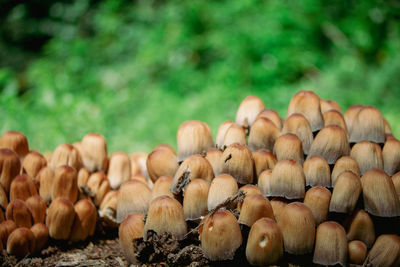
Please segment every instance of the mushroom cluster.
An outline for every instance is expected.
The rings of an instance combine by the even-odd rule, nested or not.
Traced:
[[[266,108],[262,100],[255,96],[247,96],[238,107],[235,121],[225,121],[219,127],[214,141],[209,125],[200,121],[187,121],[181,124],[177,132],[177,151],[167,144],[158,145],[150,154],[116,152],[108,156],[106,140],[101,134],[88,133],[79,143],[59,145],[53,152],[40,153],[29,149],[26,135],[15,131],[7,131],[0,137],[0,249],[20,257],[35,253],[46,247],[48,240],[63,240],[70,243],[82,241],[93,235],[100,224],[118,229],[121,248],[128,261],[134,264],[166,262],[171,265],[186,265],[193,261],[207,264],[236,263],[260,266],[293,264],[306,266],[319,265],[335,265],[398,266],[400,261],[400,141],[393,136],[389,125],[379,110],[371,106],[353,105],[343,114],[340,106],[334,101],[321,99],[312,91],[298,91],[290,101],[286,118],[282,119],[276,111]]]
[[[49,239],[60,240],[70,243],[82,241],[93,235],[101,220],[103,227],[117,228],[116,215],[118,190],[121,184],[128,180],[132,182],[140,180],[146,182],[145,173],[146,154],[134,154],[129,156],[121,151],[108,156],[105,138],[98,134],[88,134],[79,142],[72,144],[61,144],[52,152],[48,152],[43,155],[34,150],[30,150],[26,136],[22,132],[12,131],[7,131],[0,137],[0,250],[6,249],[7,253],[22,257],[38,252],[45,247]]]
[[[159,235],[168,234],[176,239],[182,251],[193,250],[193,246],[200,246],[203,258],[215,263],[244,259],[247,264],[259,266],[278,265],[289,262],[306,266],[317,265],[336,265],[399,266],[400,259],[400,141],[393,137],[390,127],[379,110],[371,106],[354,105],[343,114],[339,105],[334,101],[321,99],[312,91],[298,91],[290,101],[286,119],[282,119],[276,111],[266,108],[262,100],[255,96],[247,96],[238,107],[235,121],[225,121],[220,125],[214,142],[210,128],[206,123],[199,121],[187,121],[181,124],[177,133],[177,153],[168,145],[157,146],[147,157],[146,166],[149,177],[154,184],[152,189],[140,181],[129,181],[122,184],[117,200],[117,216],[121,248],[129,261],[133,263],[146,262],[152,260],[144,256],[139,243],[155,242],[154,233]],[[159,261],[168,262],[172,256],[165,254]]]

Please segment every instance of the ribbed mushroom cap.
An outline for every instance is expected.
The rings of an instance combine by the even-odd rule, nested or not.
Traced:
[[[309,157],[316,155],[323,157],[329,164],[334,164],[340,157],[349,155],[350,151],[349,143],[347,135],[345,131],[341,127],[333,125],[325,127],[318,133],[313,142],[310,149]]]
[[[194,220],[198,219],[202,216],[206,215],[208,211],[207,204],[210,185],[208,182],[202,179],[193,179],[188,185],[184,193],[183,206],[185,218],[187,220]]]
[[[372,143],[368,141],[361,141],[353,146],[351,151],[350,156],[356,160],[360,169],[360,173],[361,175],[365,173],[369,170],[374,168],[383,170],[383,162],[382,151],[379,145]]]
[[[49,230],[49,236],[55,239],[67,240],[69,238],[75,217],[75,212],[73,204],[69,199],[63,198],[58,198],[53,200],[48,209],[47,214],[46,221],[46,225]]]
[[[328,164],[325,159],[319,156],[314,156],[307,158],[307,159],[304,163],[304,171],[306,183],[306,186],[318,186],[331,187],[331,179],[330,168]]]
[[[221,174],[213,179],[209,188],[207,205],[209,212],[213,209],[219,204],[223,202],[228,198],[236,194],[238,190],[238,186],[236,181],[231,175],[225,174]]]
[[[7,244],[7,240],[9,236],[17,227],[16,223],[12,220],[6,220],[0,223],[0,242],[2,243],[2,247],[5,248],[6,248]]]
[[[124,255],[130,263],[137,264],[137,259],[135,255],[135,249],[133,245],[134,240],[139,239],[143,237],[144,224],[143,219],[143,214],[139,213],[133,213],[126,216],[121,223],[119,227],[119,241],[121,249]]]
[[[350,142],[359,142],[365,140],[377,143],[385,143],[385,128],[384,119],[380,111],[374,107],[370,106],[366,106],[361,108],[355,117],[351,129],[349,133],[350,137]]]
[[[114,190],[110,190],[105,196],[98,209],[98,217],[99,215],[101,221],[104,221],[107,226],[115,227],[119,226],[116,219],[116,215],[118,198],[118,191]]]
[[[274,111],[276,110],[270,109],[265,109],[259,113],[256,118],[256,120],[259,118],[264,118],[268,119],[274,123],[275,125],[279,130],[282,129],[282,120],[278,113],[278,112]]]
[[[221,173],[221,168],[220,159],[222,155],[222,151],[218,149],[214,148],[211,148],[207,150],[206,155],[205,157],[212,167],[215,177]]]
[[[297,135],[298,137],[301,141],[304,154],[308,155],[309,153],[310,148],[313,141],[313,132],[310,125],[308,121],[303,115],[296,113],[295,113],[291,115],[285,120],[284,125],[282,131],[283,134],[290,133]]]
[[[41,196],[46,203],[49,203],[51,200],[53,187],[53,183],[55,174],[51,167],[47,166],[40,170],[37,176],[36,175],[36,180],[38,180],[40,184],[39,191],[40,196]]]
[[[309,207],[313,214],[315,221],[316,225],[318,225],[323,222],[327,220],[329,211],[329,204],[331,200],[331,192],[327,189],[324,187],[320,186],[316,186],[311,188],[306,192],[304,200],[304,204],[308,207]]]
[[[375,243],[369,252],[365,264],[371,264],[371,266],[389,267],[394,265],[396,262],[400,253],[400,239],[397,235],[391,234],[385,234],[381,235],[377,238]]]
[[[259,175],[257,187],[258,186],[264,196],[268,196],[273,193],[271,193],[271,184],[272,174],[272,170],[269,169],[264,171]]]
[[[77,178],[78,188],[81,190],[82,187],[86,186],[90,176],[90,172],[85,168],[84,167],[80,169],[77,175]]]
[[[38,252],[42,250],[45,246],[48,240],[49,236],[49,231],[47,227],[44,223],[35,223],[30,229],[34,235],[35,239],[35,252]]]
[[[96,172],[91,174],[88,180],[87,185],[89,189],[92,193],[94,196],[94,205],[99,206],[107,193],[111,190],[111,188],[109,184],[109,182],[105,174],[101,172]]]
[[[159,177],[164,176],[169,176],[173,177],[175,173],[178,168],[178,163],[176,154],[173,150],[165,149],[155,149],[148,155],[146,163],[147,169],[150,179],[155,183]]]
[[[174,194],[178,194],[185,189],[186,185],[193,179],[200,178],[205,180],[211,182],[214,177],[213,169],[209,161],[199,154],[195,154],[190,156],[183,161],[180,165],[174,176],[170,189]]]
[[[46,160],[39,152],[32,150],[25,157],[22,163],[22,172],[33,178],[38,174],[41,169],[47,165],[47,161]]]
[[[183,239],[187,231],[187,227],[184,214],[183,208],[181,204],[175,199],[168,196],[160,196],[153,200],[150,205],[147,217],[144,228],[144,232],[143,236],[146,241],[148,231],[153,230],[159,234],[166,233],[164,232],[170,233],[176,236],[179,240]]]
[[[309,122],[313,132],[317,131],[323,128],[323,119],[320,107],[320,100],[318,96],[314,92],[310,91],[301,90],[292,97],[289,104],[287,115],[287,117],[295,113],[299,113],[306,117]]]
[[[242,191],[246,195],[255,194],[262,195],[262,191],[256,186],[251,184],[247,184],[242,186],[239,188],[239,191]]]
[[[135,180],[130,180],[121,185],[119,190],[117,198],[117,222],[121,222],[125,216],[131,213],[139,213],[146,214],[148,210],[150,204],[151,198],[151,192],[147,185],[139,181]]]
[[[285,207],[290,203],[287,199],[276,197],[277,198],[272,198],[270,201],[270,203],[274,213],[275,219],[278,223],[280,215]]]
[[[134,153],[130,155],[131,167],[132,176],[141,175],[147,177],[148,175],[146,166],[147,158],[147,154],[143,153]],[[163,147],[170,150],[175,151],[168,145],[163,144],[158,146],[159,147]]]
[[[255,222],[252,226],[250,230],[248,239],[246,247],[246,257],[248,261],[251,265],[262,266],[272,265],[277,263],[283,255],[283,238],[282,233],[277,224],[272,220],[268,218],[261,218]]]
[[[226,148],[222,155],[220,163],[222,167],[222,173],[226,173],[232,175],[236,179],[238,183],[243,184],[253,183],[254,173],[254,161],[250,149],[245,145],[241,145],[235,143]]]
[[[350,241],[348,244],[348,254],[349,262],[352,264],[362,265],[364,262],[366,258],[367,254],[367,247],[363,242],[358,240],[353,240],[355,241]]]
[[[26,137],[23,133],[17,131],[13,131],[12,130],[4,132],[0,139],[0,148],[6,148],[11,150],[18,154],[19,157],[22,158],[29,152],[29,148],[28,141]]]
[[[195,154],[201,154],[209,148],[213,146],[212,134],[210,128],[206,123],[199,121],[186,121],[180,125],[177,134],[178,158],[178,162],[182,162],[184,160],[188,157]]]
[[[30,197],[38,194],[35,183],[34,182],[32,178],[25,174],[23,174],[15,177],[12,182],[10,188],[10,192],[9,197],[10,201],[17,200],[15,199],[20,199],[24,201]]]
[[[34,195],[26,199],[25,203],[30,212],[32,216],[33,224],[39,223],[43,223],[45,222],[46,212],[47,207],[45,201],[39,196],[41,195]]]
[[[221,209],[203,219],[203,225],[199,229],[201,247],[204,253],[205,257],[213,261],[233,259],[235,252],[240,246],[242,243],[242,237],[239,225],[234,215],[229,211]]]
[[[100,217],[101,215],[102,210],[103,212],[107,209],[110,208],[115,211],[116,211],[117,207],[118,191],[116,190],[110,190],[105,196],[102,201],[99,208],[99,213]]]
[[[271,205],[267,198],[259,194],[250,194],[245,196],[244,200],[238,206],[239,211],[240,209],[240,214],[238,219],[239,223],[244,224],[250,227],[259,219],[264,217],[269,218],[273,220],[275,219]]]
[[[223,149],[224,143],[224,139],[226,132],[231,125],[235,123],[234,122],[230,120],[226,120],[228,121],[225,121],[219,126],[218,131],[216,137],[216,147],[219,149]]]
[[[248,128],[252,126],[258,114],[264,110],[265,106],[262,100],[258,97],[253,95],[250,95],[245,98],[241,102],[237,111],[236,116],[235,122],[240,125],[246,128]]]
[[[0,183],[5,191],[9,193],[11,183],[14,178],[19,174],[21,169],[21,165],[20,160],[17,154],[13,151],[9,149],[0,149]]]
[[[170,189],[172,182],[172,177],[170,176],[162,176],[158,178],[156,182],[155,182],[151,191],[151,200],[152,200],[159,196],[166,195],[171,196],[169,197],[174,197],[174,196]]]
[[[303,165],[304,159],[302,144],[301,140],[295,135],[290,133],[281,135],[278,139],[277,139],[273,148],[273,151],[278,161],[287,160],[294,160],[298,162],[299,164]]]
[[[106,171],[108,162],[107,149],[106,141],[104,137],[100,134],[96,133],[89,133],[84,136],[80,144],[81,148],[79,152],[80,152],[82,158],[83,166],[87,168],[90,172],[101,171]]]
[[[300,199],[304,197],[305,193],[305,176],[302,168],[300,164],[293,160],[284,160],[277,163],[272,171],[271,177],[269,180],[269,185],[264,186],[263,194],[267,196],[284,197],[288,199]]]
[[[358,164],[356,160],[349,156],[343,156],[337,160],[332,171],[331,177],[332,185],[333,186],[335,185],[337,178],[342,172],[347,171],[351,171],[358,176],[360,176],[360,170]]]
[[[301,255],[306,254],[312,252],[314,247],[315,233],[315,223],[313,215],[311,211],[307,206],[302,203],[298,202],[292,202],[284,208],[279,216],[278,225],[282,232],[284,240],[285,251],[292,254],[297,255]]]
[[[339,175],[332,193],[329,209],[330,212],[344,213],[351,214],[353,211],[356,205],[362,189],[360,178],[351,171],[346,171]]]
[[[355,123],[355,120],[358,114],[363,107],[363,105],[352,105],[354,106],[350,106],[346,111],[344,115],[344,117],[348,131],[349,135],[352,131],[352,128]]]
[[[130,179],[131,175],[131,165],[129,157],[126,153],[122,152],[116,152],[111,155],[108,168],[107,177],[109,181],[110,186],[113,190],[119,188],[122,183]]]
[[[70,240],[76,242],[85,240],[88,236],[92,236],[94,234],[96,227],[97,215],[97,211],[94,205],[91,200],[87,199],[81,199],[76,203],[74,207],[76,215],[71,231]]]
[[[52,198],[53,200],[59,197],[68,198],[74,204],[77,200],[78,196],[78,192],[77,173],[75,169],[66,165],[62,165],[64,166],[60,166],[56,169],[52,189]]]
[[[266,118],[258,118],[254,123],[251,128],[249,134],[248,144],[250,149],[254,151],[261,149],[267,149],[272,151],[274,146],[275,142],[280,135],[280,131],[272,121]]]
[[[30,211],[24,201],[20,200],[21,199],[17,199],[12,201],[8,204],[6,211],[6,219],[9,220],[13,220],[16,224],[19,227],[23,227],[30,228],[32,225],[32,216]]]
[[[12,254],[20,258],[21,258],[33,253],[35,250],[35,239],[34,235],[30,229],[29,228],[21,227],[22,228],[18,228],[12,232],[9,236],[7,240],[7,252],[8,254]]]
[[[331,221],[327,221],[319,225],[317,229],[314,254],[313,258],[313,262],[322,265],[329,265],[329,266],[338,264],[342,266],[346,266],[347,259],[348,247],[345,230],[341,225],[335,222]]]
[[[349,241],[355,240],[359,240],[363,242],[370,248],[374,244],[375,238],[375,233],[374,224],[370,216],[363,209],[358,210],[351,216],[347,233],[347,237]]]
[[[242,145],[246,145],[246,133],[244,129],[241,125],[234,123],[226,130],[224,137],[223,145],[221,149],[224,149],[232,144],[237,143]]]
[[[341,127],[348,135],[348,132],[346,124],[343,115],[338,111],[334,110],[330,110],[324,113],[323,114],[324,122],[324,126],[335,125]]]
[[[52,152],[51,160],[49,164],[49,166],[53,168],[53,170],[55,170],[59,167],[65,165],[69,166],[75,169],[75,170],[79,170],[80,169],[82,165],[82,161],[80,153],[75,147],[69,144],[62,144],[58,146],[57,146],[53,153]]]
[[[393,178],[391,178],[395,188],[397,194],[400,198],[400,171],[398,172],[391,177]]]
[[[272,170],[277,162],[275,155],[271,152],[267,150],[263,149],[253,152],[254,165],[255,163],[255,168],[257,179],[263,171],[270,169]]]
[[[391,217],[400,216],[400,202],[396,192],[392,181],[388,175],[384,171],[376,169],[372,169],[365,173],[361,178],[362,190],[363,190],[364,206],[366,211],[373,215],[383,217]]]
[[[400,171],[400,141],[397,139],[393,137],[388,137],[382,150],[383,162],[384,169],[387,174],[391,176],[392,175],[399,171]]]

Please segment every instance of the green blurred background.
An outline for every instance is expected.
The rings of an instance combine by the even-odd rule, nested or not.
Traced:
[[[239,103],[247,94],[255,94],[263,99],[267,107],[276,109],[284,118],[291,95],[301,89],[313,90],[323,98],[337,100],[344,110],[352,104],[376,105],[391,125],[395,135],[400,137],[400,3],[395,0],[381,1],[257,0],[230,0],[210,1],[200,0],[150,1],[85,0],[65,1],[34,0],[26,1],[0,0],[0,130],[16,129],[28,135],[31,148],[43,151],[53,149],[59,144],[79,141],[87,132],[99,132],[107,138],[109,151],[151,151],[158,143],[169,143],[176,147],[175,134],[181,122],[191,119],[198,119],[207,122],[215,135],[220,123],[234,117]]]

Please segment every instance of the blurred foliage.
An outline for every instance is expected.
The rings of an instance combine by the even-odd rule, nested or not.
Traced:
[[[284,117],[291,96],[300,89],[315,90],[321,97],[338,101],[344,110],[352,104],[374,105],[381,109],[398,138],[400,134],[399,104],[400,100],[400,4],[396,1],[379,1],[255,0],[206,1],[202,0],[159,1],[153,0],[124,1],[108,0],[96,1],[76,0],[72,1],[4,1],[0,22],[0,130],[15,129],[26,133],[33,148],[41,151],[55,148],[56,144],[79,141],[87,132],[99,132],[106,136],[110,151],[149,151],[159,143],[176,144],[175,138],[176,130],[184,120],[197,119],[207,122],[215,135],[220,123],[233,118],[240,102],[247,94],[255,94],[263,99],[267,107],[275,109]]]

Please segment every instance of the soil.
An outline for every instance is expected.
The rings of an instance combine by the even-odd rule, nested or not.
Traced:
[[[77,267],[84,266],[94,267],[109,266],[188,266],[195,267],[202,266],[242,266],[249,266],[243,256],[243,248],[239,248],[234,260],[218,262],[210,262],[204,256],[198,242],[186,242],[178,241],[173,235],[167,234],[158,235],[154,232],[148,231],[148,241],[138,240],[134,244],[137,250],[137,257],[143,264],[135,265],[129,264],[123,255],[120,249],[116,230],[109,230],[106,234],[99,232],[89,240],[80,243],[68,244],[64,242],[51,240],[46,248],[37,254],[20,259],[3,251],[0,255],[0,266],[17,266],[15,267],[28,266],[38,267],[45,266],[58,266],[56,267],[69,266]],[[308,260],[300,264],[298,256],[293,263],[287,262],[288,255],[284,255],[286,259],[277,265],[287,267],[316,266]],[[351,267],[361,267],[359,266],[350,264]],[[242,231],[249,230],[242,228]],[[189,239],[193,240],[190,236]]]
[[[166,233],[159,235],[155,232],[150,230],[147,234],[147,240],[139,239],[134,242],[134,246],[136,251],[136,258],[141,262],[145,262],[151,264],[169,266],[205,266],[209,265],[209,261],[205,258],[201,249],[197,241],[190,242],[180,241],[173,235]],[[185,240],[191,239],[191,236],[187,236]]]
[[[38,253],[20,259],[12,255],[8,255],[5,250],[0,256],[0,266],[55,266],[59,267],[64,266],[73,266],[77,267],[82,266],[94,266],[98,267],[103,266],[130,266],[122,253],[119,246],[117,230],[110,230],[106,233],[99,231],[90,239],[80,243],[69,244],[65,241],[61,241],[49,240],[48,246]]]

